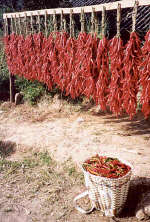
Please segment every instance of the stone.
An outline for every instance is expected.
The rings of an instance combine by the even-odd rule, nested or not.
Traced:
[[[21,93],[16,93],[15,96],[15,105],[19,105],[21,103],[23,96]]]
[[[150,220],[150,192],[145,193],[143,194],[140,202],[137,207],[136,212],[136,216],[139,221],[148,220]]]

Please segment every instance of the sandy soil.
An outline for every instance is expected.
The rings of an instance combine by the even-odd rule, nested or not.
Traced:
[[[35,108],[24,105],[20,105],[16,107],[12,106],[9,107],[5,106],[1,106],[0,121],[0,140],[6,143],[9,142],[16,144],[15,148],[15,152],[13,152],[6,158],[12,160],[17,160],[21,159],[21,153],[25,151],[26,147],[30,147],[32,150],[41,151],[47,150],[55,160],[62,163],[70,158],[71,158],[76,165],[80,173],[80,165],[86,158],[97,153],[106,154],[124,159],[130,162],[134,166],[133,177],[134,185],[136,180],[138,185],[140,181],[146,181],[146,186],[150,188],[150,178],[149,174],[150,164],[150,120],[145,120],[141,114],[137,115],[134,120],[130,120],[126,116],[118,118],[108,113],[102,113],[88,106],[73,106],[67,110],[60,104],[55,103],[48,106],[43,104],[40,106]],[[64,221],[72,222],[75,221],[83,222],[82,221],[101,221],[93,218],[93,214],[90,215],[91,219],[87,220],[87,216],[78,217],[79,213],[74,210],[70,218]],[[76,193],[80,193],[80,189],[76,189]],[[126,221],[124,218],[120,221]],[[106,220],[103,217],[103,222]],[[132,218],[132,221],[137,220]]]

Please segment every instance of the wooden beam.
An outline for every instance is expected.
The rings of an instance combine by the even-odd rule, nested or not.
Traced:
[[[121,4],[121,8],[130,8],[134,7],[135,1],[133,0],[124,0],[120,1],[96,5],[80,7],[68,8],[62,8],[50,9],[31,11],[20,12],[12,13],[7,13],[3,14],[3,19],[14,17],[16,16],[17,18],[21,17],[30,16],[38,16],[40,12],[40,15],[45,15],[45,11],[50,15],[54,14],[54,11],[56,11],[56,14],[61,14],[63,10],[63,14],[70,14],[70,9],[73,9],[73,13],[76,14],[82,13],[81,12],[81,10],[84,10],[84,13],[91,13],[93,7],[95,10],[95,12],[99,12],[103,10],[103,7],[106,7],[106,10],[116,10],[118,6],[118,4]],[[139,0],[139,6],[146,6],[150,5],[150,0]]]

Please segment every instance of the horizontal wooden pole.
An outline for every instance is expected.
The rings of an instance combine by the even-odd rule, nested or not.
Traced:
[[[56,14],[61,14],[62,10],[64,14],[69,14],[71,9],[73,9],[73,13],[76,14],[82,13],[81,12],[81,10],[84,9],[84,12],[87,13],[91,13],[93,7],[95,10],[95,12],[99,12],[102,11],[104,6],[106,7],[106,10],[113,10],[117,9],[119,3],[120,5],[121,3],[121,8],[132,8],[134,5],[135,1],[133,0],[124,0],[120,1],[96,5],[80,7],[68,8],[64,8],[48,9],[32,11],[19,12],[13,13],[7,13],[3,14],[3,19],[10,18],[16,18],[28,16],[36,16],[40,14],[40,15],[44,15],[46,13],[50,15],[54,14],[54,9],[56,12]],[[150,5],[150,0],[139,0],[139,6],[145,6]]]

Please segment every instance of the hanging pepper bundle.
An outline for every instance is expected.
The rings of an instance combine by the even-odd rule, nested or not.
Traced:
[[[36,73],[35,58],[34,48],[33,41],[33,36],[31,34],[26,36],[25,41],[23,46],[24,54],[24,62],[25,64],[22,70],[23,74],[24,77],[29,80],[33,80],[33,77],[34,75],[36,79],[36,75],[35,71]]]
[[[123,63],[124,61],[124,67],[125,77],[123,81],[123,107],[129,115],[131,120],[136,113],[137,103],[137,95],[139,88],[139,66],[141,63],[141,42],[139,38],[135,32],[132,32],[130,36],[130,40],[128,42],[126,46],[124,58]]]
[[[125,176],[131,169],[131,167],[123,163],[116,158],[114,158],[103,156],[99,156],[97,153],[97,155],[92,157],[84,162],[83,165],[84,170],[88,171],[91,174],[98,176],[110,178],[119,178]]]
[[[83,94],[83,92],[85,88],[85,82],[84,69],[85,51],[86,47],[85,49],[86,42],[88,38],[88,36],[85,32],[83,33],[81,32],[78,37],[78,38],[75,43],[75,47],[76,47],[75,51],[74,60],[74,65],[73,74],[70,80],[71,81],[69,85],[69,86],[72,90],[72,98],[76,98]],[[66,62],[67,64],[67,61]]]
[[[9,37],[5,37],[5,39],[4,40],[6,45],[5,50],[6,56],[8,67],[10,71],[13,75],[18,74],[19,74],[17,57],[18,55],[18,46],[19,36],[14,33],[12,33]]]
[[[88,37],[87,33],[83,32],[80,32],[78,36],[77,43],[76,61],[75,68],[75,76],[76,76],[74,81],[75,95],[77,97],[78,97],[83,94],[83,93],[85,89],[85,81],[84,70],[85,72],[84,65],[85,64],[84,62],[86,54],[85,52],[86,48],[86,43],[88,39]]]
[[[109,65],[108,46],[108,40],[104,37],[99,43],[97,53],[97,66],[99,73],[98,78],[96,84],[96,96],[95,100],[97,105],[100,105],[101,109],[101,110],[105,111],[106,110],[106,106],[108,97],[109,79],[110,78],[109,71]]]
[[[123,68],[124,66],[123,62],[124,56],[124,48],[122,39],[120,37],[120,33],[121,13],[121,4],[118,4],[117,13],[117,35],[111,40],[110,41],[109,52],[111,67],[111,78],[109,90],[108,103],[109,106],[111,111],[117,115],[117,116],[122,114],[123,110],[122,104],[123,102],[122,93],[123,95],[123,83],[122,83],[124,76],[124,72]]]
[[[32,72],[31,77],[34,79],[38,80],[39,82],[43,82],[43,72],[41,70],[43,63],[43,53],[42,55],[43,45],[44,35],[40,32],[41,33],[37,33],[33,34],[33,55],[32,59],[34,59],[34,65],[35,63],[34,69],[35,67],[34,71],[32,68]],[[31,67],[33,64],[33,60],[31,60],[29,64]]]
[[[58,68],[58,78],[57,85],[61,90],[63,92],[65,91],[66,85],[66,75],[68,67],[67,65],[66,58],[65,53],[66,55],[66,45],[68,37],[68,34],[66,32],[62,32],[59,37],[58,41],[56,43],[58,59],[59,63]]]
[[[66,86],[65,90],[66,92],[66,96],[70,95],[71,97],[71,98],[75,99],[75,91],[74,87],[73,82],[75,78],[75,67],[76,51],[77,46],[76,48],[77,40],[71,37],[67,40],[66,47],[66,54],[65,52],[66,60],[66,64],[68,64],[68,67],[65,78],[66,78],[65,83],[66,81]]]
[[[52,33],[54,41],[54,46],[53,51],[52,53],[50,58],[49,56],[49,59],[51,63],[51,73],[53,81],[56,86],[59,86],[60,80],[58,73],[58,69],[60,62],[58,59],[58,52],[59,54],[58,50],[57,45],[59,45],[60,37],[60,33],[58,32],[54,32]]]
[[[51,90],[53,86],[53,82],[51,72],[52,72],[51,63],[52,65],[51,58],[53,54],[54,45],[54,41],[53,36],[51,33],[48,38],[44,37],[43,42],[43,51],[42,49],[43,63],[41,69],[42,74],[43,72],[43,79],[40,80],[45,83],[47,86],[49,90]]]
[[[150,115],[150,30],[149,30],[146,35],[145,38],[145,43],[142,49],[142,54],[143,60],[141,64],[140,79],[140,85],[142,88],[141,97],[142,111],[144,114],[145,118],[148,118]]]
[[[18,50],[18,53],[16,58],[18,63],[18,72],[17,74],[21,76],[23,76],[23,71],[21,70],[23,70],[25,65],[24,52],[24,47],[25,39],[23,35],[19,35],[18,38],[19,39],[18,42],[18,48],[17,46]]]
[[[111,111],[117,115],[117,116],[121,114],[123,110],[122,104],[123,100],[122,98],[123,92],[123,84],[122,84],[124,76],[124,72],[123,68],[124,64],[123,65],[124,51],[123,42],[120,37],[115,37],[110,41],[109,56],[110,54],[111,66],[111,80],[109,89],[108,104],[109,106]]]
[[[96,60],[97,51],[99,40],[96,35],[96,34],[93,35],[89,34],[88,37],[87,41],[85,45],[85,49],[84,56],[83,64],[82,69],[83,67],[83,72],[84,78],[85,88],[83,92],[84,95],[88,98],[92,97],[93,99],[95,98],[96,90],[96,82],[98,75],[97,65]]]

